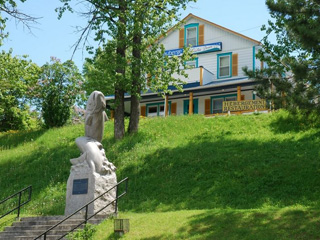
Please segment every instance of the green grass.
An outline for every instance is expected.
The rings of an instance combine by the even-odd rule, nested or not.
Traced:
[[[103,142],[108,159],[117,166],[118,179],[129,177],[129,193],[120,202],[120,209],[132,218],[132,223],[139,221],[146,217],[145,228],[154,229],[140,236],[132,230],[127,236],[133,239],[168,239],[176,237],[182,239],[264,239],[251,237],[250,231],[259,236],[271,231],[269,239],[320,239],[319,221],[320,211],[320,128],[309,127],[300,119],[295,119],[285,112],[271,114],[206,118],[202,116],[180,116],[164,118],[142,119],[139,133],[118,141],[113,140],[113,122],[106,123],[105,134]],[[48,215],[64,214],[66,183],[70,169],[69,159],[79,156],[79,152],[74,142],[75,138],[84,135],[83,124],[48,130],[0,134],[0,146],[11,146],[8,150],[0,151],[0,200],[28,185],[33,185],[33,200],[23,209],[23,214]],[[159,218],[180,219],[177,224],[169,223],[172,228],[168,229],[157,223],[158,228],[152,228],[151,223]],[[205,225],[216,229],[209,233],[201,232]],[[223,225],[231,235],[223,235]],[[197,232],[197,220],[200,224]],[[184,228],[189,230],[178,232]]]
[[[130,222],[130,231],[124,235],[121,239],[165,240],[170,239],[210,240],[214,239],[243,240],[253,240],[306,239],[319,239],[319,234],[320,220],[319,211],[308,210],[303,207],[292,207],[280,209],[265,209],[245,210],[223,209],[201,210],[184,210],[171,212],[153,213],[134,213],[130,212],[120,214],[119,218],[128,218]],[[100,224],[95,235],[94,239],[100,240],[117,239],[117,235],[113,234],[113,220],[109,219]]]

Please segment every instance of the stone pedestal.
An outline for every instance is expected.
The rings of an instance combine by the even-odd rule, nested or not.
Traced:
[[[104,150],[102,147],[101,143],[93,139],[85,137],[81,137],[76,140],[77,144],[82,153],[81,157],[70,160],[73,165],[71,168],[67,184],[66,204],[65,215],[70,215],[88,203],[113,187],[117,184],[117,179],[115,171],[116,169],[114,165],[106,159]],[[88,210],[89,216],[97,212],[116,199],[116,187],[110,191],[89,205]],[[115,203],[114,203],[97,214],[101,215],[109,215],[115,213]],[[80,212],[85,213],[85,208]]]
[[[113,172],[108,175],[101,175],[92,171],[86,162],[82,163],[72,167],[69,178],[68,177],[67,188],[65,215],[69,215],[73,213],[80,208],[86,204],[111,188],[117,184],[116,174]],[[112,201],[116,198],[116,189],[114,189],[109,192],[97,200],[93,203],[89,205],[88,212],[89,216],[95,213]],[[115,213],[115,203],[109,206],[102,211],[97,214],[101,215],[109,215]],[[84,214],[85,210],[84,208],[81,212]]]

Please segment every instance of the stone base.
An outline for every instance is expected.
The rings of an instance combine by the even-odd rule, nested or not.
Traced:
[[[84,162],[76,165],[73,165],[71,169],[67,184],[66,205],[65,211],[65,215],[69,215],[73,213],[86,204],[111,188],[117,184],[117,180],[116,175],[114,171],[106,175],[100,175],[99,173],[93,172],[93,169],[89,167],[88,163],[85,160]],[[116,198],[116,189],[114,189],[109,192],[97,200],[93,203],[89,205],[88,212],[88,216],[92,215],[111,202]],[[102,211],[97,214],[101,215],[110,215],[115,213],[115,203],[109,206]],[[85,208],[80,212],[85,215]],[[85,186],[87,181],[87,187]],[[78,185],[76,184],[82,182]]]

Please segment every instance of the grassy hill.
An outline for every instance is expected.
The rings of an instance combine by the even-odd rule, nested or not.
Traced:
[[[267,236],[259,239],[320,239],[320,148],[320,128],[305,127],[304,122],[292,118],[285,111],[271,114],[207,118],[200,116],[181,116],[164,118],[142,119],[139,133],[117,142],[113,140],[113,122],[107,122],[103,143],[108,159],[117,166],[118,179],[129,176],[129,194],[119,203],[122,214],[131,218],[135,230],[126,235],[127,239],[258,239],[254,236]],[[0,145],[4,150],[0,151],[0,200],[28,185],[33,185],[33,200],[22,210],[25,215],[55,215],[64,213],[66,183],[70,168],[69,159],[79,156],[79,152],[74,142],[75,137],[84,135],[84,125],[78,125],[55,129],[0,134]],[[143,236],[139,234],[153,222],[155,231],[148,231]],[[112,223],[107,221],[102,225],[104,229]],[[173,219],[180,219],[175,225]],[[101,236],[96,239],[108,239]],[[173,227],[167,230],[168,225]]]

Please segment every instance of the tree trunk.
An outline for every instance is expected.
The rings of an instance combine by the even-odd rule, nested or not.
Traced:
[[[115,139],[122,139],[124,136],[125,131],[124,120],[124,91],[120,89],[115,89],[115,103],[114,122],[114,135]]]
[[[128,131],[129,133],[133,133],[138,132],[139,123],[140,113],[140,100],[139,96],[133,95],[131,95],[131,109],[130,116],[129,127]]]
[[[135,21],[134,25],[135,27],[133,37],[133,44],[132,53],[133,57],[132,68],[132,74],[131,97],[131,103],[130,118],[128,132],[133,133],[138,132],[139,125],[140,109],[140,103],[141,81],[141,56],[142,34],[142,28],[138,26],[140,22],[143,27],[143,20],[142,15],[138,14],[135,17]]]
[[[125,80],[125,73],[126,41],[126,23],[127,25],[125,13],[126,7],[126,0],[119,0],[119,9],[122,14],[120,14],[118,22],[117,45],[116,54],[117,52],[117,67],[116,72],[120,75],[115,77],[121,78],[116,80],[118,83],[115,87],[115,113],[114,118],[115,116],[114,127],[114,135],[115,139],[122,139],[125,133],[124,114],[124,96],[125,90],[124,88],[125,84],[123,83]]]

